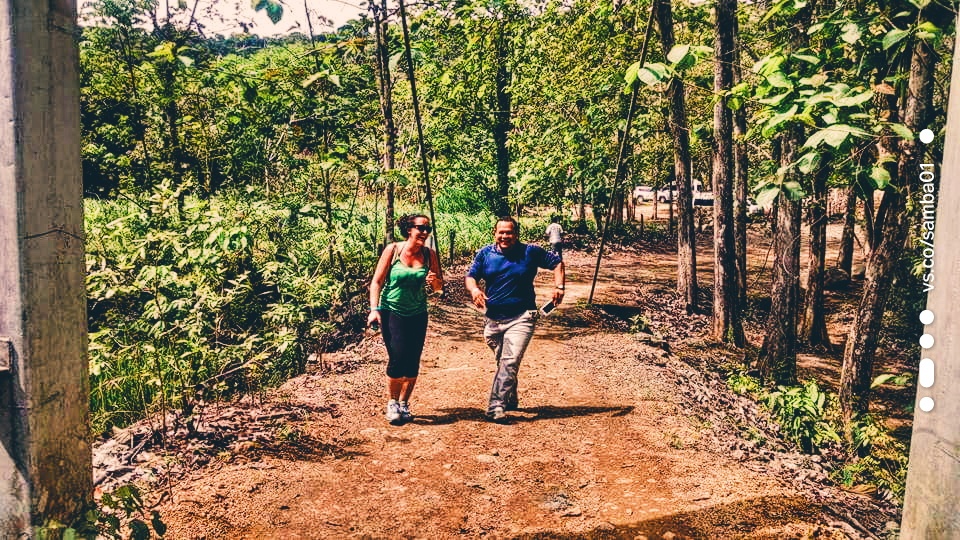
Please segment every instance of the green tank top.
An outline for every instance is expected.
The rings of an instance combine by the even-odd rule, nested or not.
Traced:
[[[380,296],[380,308],[402,316],[411,316],[427,312],[427,293],[425,287],[425,281],[429,266],[430,257],[428,248],[423,247],[423,256],[427,264],[421,268],[412,268],[404,264],[400,259],[401,246],[395,244],[393,259],[386,282]]]

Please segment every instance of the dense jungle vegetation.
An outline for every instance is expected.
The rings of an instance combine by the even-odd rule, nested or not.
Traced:
[[[402,13],[384,1],[370,2],[367,15],[330,32],[266,39],[248,34],[206,36],[192,3],[176,6],[141,0],[94,0],[80,40],[92,407],[95,431],[128,424],[154,411],[175,409],[188,430],[196,404],[240,391],[252,392],[303,370],[308,354],[342,345],[363,323],[367,279],[380,245],[393,239],[392,218],[408,211],[435,213],[440,251],[462,258],[487,241],[493,216],[513,212],[538,232],[554,212],[584,232],[630,229],[633,185],[681,185],[677,209],[678,291],[695,311],[712,309],[697,302],[696,281],[690,282],[690,182],[699,179],[715,193],[719,270],[713,304],[715,339],[744,346],[739,312],[746,298],[741,251],[747,194],[774,213],[774,265],[771,316],[757,366],[763,385],[796,385],[796,350],[822,344],[825,199],[828,188],[849,192],[849,246],[856,200],[865,210],[859,221],[870,251],[864,295],[844,355],[842,406],[847,422],[867,414],[880,321],[916,326],[912,315],[923,302],[918,228],[921,190],[918,163],[940,163],[956,4],[942,0],[779,0],[775,2],[640,2],[463,0],[418,3]],[[808,288],[801,295],[801,220],[810,223]],[[915,134],[926,127],[935,130],[935,142],[918,150]],[[263,0],[257,4],[279,20],[283,6]]]

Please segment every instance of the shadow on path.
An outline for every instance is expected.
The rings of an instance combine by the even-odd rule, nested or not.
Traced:
[[[824,508],[802,497],[771,496],[743,500],[660,517],[630,524],[612,525],[577,534],[548,531],[517,536],[512,540],[583,539],[625,539],[648,538],[652,540],[666,537],[677,540],[725,538],[776,539],[783,538],[784,531],[778,531],[777,527],[787,526],[798,521],[813,520],[826,513]]]
[[[634,411],[634,406],[547,406],[521,408],[508,414],[507,418],[499,423],[504,424],[525,423],[549,419],[568,418],[581,416],[607,414],[611,417],[625,416]],[[441,414],[434,415],[426,414],[418,414],[413,421],[414,424],[445,425],[461,421],[470,421],[487,422],[485,410],[476,408],[447,408],[438,410]]]

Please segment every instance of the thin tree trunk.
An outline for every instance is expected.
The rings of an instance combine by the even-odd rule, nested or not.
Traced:
[[[826,257],[826,231],[827,227],[826,198],[826,181],[832,170],[832,164],[829,160],[829,154],[825,154],[824,160],[814,175],[813,182],[813,191],[808,209],[809,215],[809,233],[807,287],[805,301],[803,323],[800,335],[801,341],[811,347],[831,347],[827,330],[824,309],[824,276]]]
[[[736,269],[733,204],[733,125],[732,112],[727,105],[727,99],[723,97],[714,105],[714,141],[713,164],[715,264],[713,334],[715,339],[725,342],[730,342],[739,347],[745,344],[739,305],[738,279]],[[736,0],[719,0],[715,5],[717,30],[715,50],[714,77],[714,91],[722,97],[733,85],[733,65],[735,58],[734,22],[736,15]]]
[[[749,158],[744,140],[747,132],[746,109],[742,106],[733,111],[734,149],[734,230],[737,273],[739,280],[739,304],[740,310],[747,305],[747,232],[748,218],[747,214]],[[740,39],[738,21],[734,18],[734,36],[736,47],[735,55],[736,61],[733,67],[734,85],[739,84],[742,79]]]
[[[844,215],[844,225],[841,238],[840,248],[838,256],[837,267],[845,272],[849,278],[852,274],[852,267],[855,243],[856,207],[857,200],[855,187],[851,186],[846,189],[846,205]]]
[[[384,125],[383,140],[384,144],[383,165],[386,181],[386,204],[384,222],[385,242],[389,244],[394,241],[395,202],[395,182],[392,172],[395,167],[395,159],[397,132],[393,117],[392,96],[393,83],[389,65],[389,59],[387,9],[386,0],[381,0],[380,5],[370,3],[376,42],[376,71],[378,78],[378,89],[379,99]]]
[[[697,308],[697,296],[698,288],[696,270],[696,232],[694,227],[693,214],[689,136],[685,103],[684,85],[678,77],[670,81],[667,96],[670,102],[668,122],[673,141],[674,157],[674,173],[679,196],[678,227],[677,289],[679,296],[683,299],[687,313],[693,313]],[[668,54],[674,45],[673,22],[671,0],[658,0],[656,18],[664,54]]]
[[[902,255],[910,225],[906,209],[906,201],[919,179],[920,150],[915,139],[901,139],[899,143],[896,175],[885,192],[879,215],[884,216],[881,238],[872,250],[868,261],[867,276],[863,295],[845,348],[841,373],[840,397],[843,420],[849,431],[851,420],[869,410],[870,390],[873,374],[873,365],[885,306],[892,285],[896,265]],[[913,45],[903,123],[916,134],[928,124],[932,102],[934,77],[937,58],[929,44],[919,39]]]

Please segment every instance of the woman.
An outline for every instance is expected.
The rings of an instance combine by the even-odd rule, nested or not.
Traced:
[[[380,325],[388,354],[387,374],[389,399],[386,410],[386,418],[392,424],[399,424],[412,420],[409,401],[418,375],[427,326],[427,284],[434,291],[441,291],[443,283],[437,252],[424,245],[432,230],[427,217],[423,215],[404,215],[397,220],[397,226],[406,241],[389,244],[383,251],[370,284],[370,311],[368,326]]]

